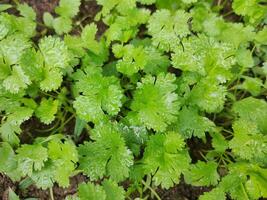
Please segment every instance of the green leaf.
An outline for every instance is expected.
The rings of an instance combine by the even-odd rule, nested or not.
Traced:
[[[173,132],[166,134],[159,134],[151,136],[147,144],[142,162],[143,167],[146,174],[153,174],[153,180],[156,186],[161,185],[161,187],[167,189],[171,187],[175,184],[179,184],[181,173],[185,172],[189,166],[190,159],[188,153],[184,149],[185,144],[181,136]]]
[[[119,111],[122,104],[123,93],[118,81],[115,77],[104,77],[101,73],[100,68],[93,69],[89,67],[84,70],[85,71],[78,70],[76,74],[77,77],[75,79],[77,80],[76,87],[78,92],[84,94],[78,96],[74,102],[74,106],[80,118],[86,121],[90,121],[97,122],[105,118],[104,110],[110,115],[116,115]],[[88,108],[85,111],[84,107]]]
[[[55,118],[55,114],[57,113],[59,104],[58,100],[47,99],[43,98],[40,104],[40,105],[35,111],[36,116],[40,119],[42,123],[46,124],[50,124]]]
[[[229,145],[227,140],[225,139],[223,135],[217,132],[213,132],[215,133],[211,134],[212,138],[212,146],[215,150],[216,151],[222,153],[224,153],[226,149],[227,149]]]
[[[239,86],[237,86],[238,88],[246,90],[252,94],[252,96],[256,96],[260,95],[261,92],[263,88],[263,84],[261,79],[255,77],[253,78],[246,76],[242,77],[245,79],[243,83]]]
[[[25,144],[18,148],[17,151],[18,167],[20,171],[21,171],[23,175],[27,175],[31,176],[33,172],[33,171],[37,171],[42,169],[43,166],[44,168],[44,162],[47,161],[48,157],[47,149],[38,144],[32,145]]]
[[[80,119],[80,118],[77,117],[75,122],[74,135],[76,138],[76,139],[80,137],[78,136],[80,136],[82,132],[85,127],[86,123],[85,121]]]
[[[20,142],[20,141],[17,135],[18,134],[21,132],[20,125],[16,124],[12,124],[8,122],[5,122],[1,124],[0,129],[1,137],[4,142],[8,142],[9,144],[13,146],[17,146]]]
[[[184,177],[185,175],[185,181],[189,184],[196,186],[206,186],[215,185],[217,184],[219,179],[219,175],[217,172],[217,168],[218,166],[216,162],[211,161],[206,163],[201,161],[198,161],[197,163],[190,166],[189,170],[185,172]]]
[[[78,116],[82,119],[89,122],[90,121],[98,121],[102,119],[104,115],[104,114],[101,108],[101,103],[96,100],[95,98],[87,96],[80,96],[76,98],[73,105],[76,110]],[[86,109],[86,110],[84,109],[85,107]]]
[[[124,200],[125,198],[125,192],[122,187],[119,186],[114,182],[110,180],[105,179],[102,183],[102,186],[93,184],[94,183],[88,182],[87,184],[83,183],[79,185],[78,191],[78,195],[81,200]]]
[[[36,19],[36,14],[32,7],[31,8],[28,4],[24,3],[25,4],[19,4],[17,7],[18,11],[19,9],[20,15],[21,15],[26,18],[33,21],[34,20]]]
[[[57,37],[48,36],[41,39],[39,43],[39,48],[44,58],[45,64],[45,66],[49,69],[57,68],[61,68],[63,69],[68,67],[70,58],[69,57],[69,53],[67,48],[63,41],[61,41],[61,39]]]
[[[97,19],[99,19],[99,16],[103,15],[104,17],[110,13],[112,9],[114,9],[118,10],[119,13],[123,14],[127,14],[128,11],[134,8],[135,8],[136,4],[136,0],[119,0],[121,1],[115,0],[97,0],[97,3],[102,6],[102,9],[100,13],[98,14]]]
[[[48,156],[52,161],[52,163],[54,167],[53,179],[62,187],[68,187],[69,185],[69,178],[72,174],[75,169],[76,165],[76,162],[78,162],[78,152],[77,152],[75,144],[71,141],[70,140],[66,140],[63,142],[59,140],[53,140],[48,143]]]
[[[238,49],[237,53],[236,51],[236,55],[237,63],[241,66],[245,68],[245,69],[250,68],[254,66],[254,62],[251,51],[247,49],[241,48],[242,49]]]
[[[10,8],[12,8],[12,5],[8,4],[0,4],[0,12],[4,11]]]
[[[117,181],[121,181],[129,176],[129,168],[133,163],[133,157],[131,153],[127,148],[124,141],[117,128],[116,125],[111,125],[108,124],[104,125],[100,125],[95,129],[91,138],[96,142],[86,142],[79,147],[80,163],[80,169],[93,180],[101,179],[104,176],[109,176],[113,180]]]
[[[59,1],[59,5],[60,6],[56,7],[55,12],[61,16],[64,17],[68,18],[72,18],[76,16],[78,14],[80,5],[81,4],[81,0],[61,0]]]
[[[144,69],[148,62],[148,54],[147,54],[142,46],[136,47],[130,44],[124,46],[116,44],[112,47],[113,52],[117,58],[123,58],[119,60],[116,65],[118,71],[129,76],[133,75],[133,74],[138,72],[140,70]]]
[[[12,93],[18,93],[20,90],[25,89],[26,89],[29,84],[31,84],[31,80],[30,79],[24,72],[21,67],[22,66],[16,65],[12,67],[11,75],[6,78],[3,82],[3,86],[4,86],[6,90],[10,91]]]
[[[43,76],[43,68],[42,70],[43,64],[43,58],[41,53],[33,48],[29,49],[26,49],[23,53],[20,59],[19,64],[26,75],[29,76],[30,80],[34,81],[38,81],[42,80]]]
[[[215,124],[207,118],[199,115],[196,109],[192,108],[183,107],[183,108],[179,113],[178,117],[178,121],[176,123],[179,133],[180,133],[186,138],[190,138],[193,136],[201,138],[205,137],[205,133],[208,132],[213,132],[215,127]]]
[[[139,156],[141,152],[142,148],[143,144],[144,146],[148,139],[148,133],[145,127],[133,126],[128,126],[121,124],[120,127],[122,135],[128,148],[132,151],[135,156]]]
[[[53,23],[54,19],[52,15],[48,12],[44,12],[43,17],[44,24],[49,27],[53,27]]]
[[[255,39],[257,43],[259,43],[261,45],[267,45],[267,27],[265,26],[261,31],[257,32]]]
[[[260,130],[258,128],[256,123],[252,121],[248,121],[246,120],[240,119],[233,124],[234,133],[234,137],[233,138],[229,143],[230,148],[232,149],[233,153],[241,158],[246,160],[257,161],[263,163],[267,163],[266,154],[267,156],[267,146],[266,144],[267,140],[267,136],[260,134]]]
[[[174,67],[180,69],[184,71],[196,72],[204,76],[208,76],[216,81],[220,83],[224,82],[230,79],[228,70],[230,70],[231,65],[235,64],[235,60],[231,57],[235,52],[235,50],[231,44],[225,43],[220,43],[210,37],[203,35],[198,35],[197,37],[193,36],[183,40],[181,44],[177,45],[176,46],[172,55],[172,63]]]
[[[52,188],[54,183],[54,172],[55,170],[59,170],[59,168],[55,168],[49,161],[48,163],[46,162],[44,167],[40,170],[38,171],[34,171],[31,176],[31,178],[34,182],[37,187],[42,189],[45,190],[49,188]]]
[[[60,87],[63,80],[63,75],[60,69],[56,68],[52,69],[45,69],[44,74],[44,79],[40,82],[40,86],[41,90],[45,91],[45,92],[57,90]]]
[[[21,124],[25,121],[29,119],[31,118],[29,117],[31,117],[33,113],[33,109],[32,108],[24,107],[17,107],[17,109],[16,107],[12,113],[8,115],[8,117],[7,121],[12,124],[16,125],[20,125]]]
[[[108,179],[104,180],[102,184],[106,194],[106,200],[124,200],[125,198],[125,192],[123,188],[117,185],[118,184],[114,182],[111,180],[106,180]]]
[[[0,150],[1,155],[2,155],[0,159],[0,172],[8,175],[13,181],[17,181],[20,179],[21,175],[17,168],[17,160],[14,152],[12,148],[8,143],[4,142],[5,143],[1,143]]]
[[[267,133],[267,122],[266,124],[267,118],[267,104],[264,100],[258,99],[251,97],[247,97],[249,98],[242,99],[241,101],[237,101],[233,106],[233,112],[238,114],[239,118],[246,121],[255,123],[258,127],[261,132],[265,134]]]
[[[30,44],[26,38],[24,36],[20,35],[14,35],[6,38],[1,41],[0,42],[0,55],[2,55],[5,59],[5,60],[9,65],[16,64],[17,64],[22,55],[24,50],[28,48],[30,48]]]
[[[151,75],[148,75],[142,79],[142,82],[138,82],[137,88],[134,94],[133,102],[130,107],[132,111],[127,117],[130,123],[137,124],[133,122],[135,122],[144,125],[148,128],[151,128],[157,131],[162,131],[166,130],[167,126],[173,122],[176,121],[179,107],[178,97],[176,93],[174,93],[177,87],[174,83],[175,79],[176,80],[174,75],[170,74],[160,74],[156,77],[152,77]]]
[[[97,26],[93,23],[89,24],[91,25],[86,25],[83,29],[81,34],[81,38],[84,44],[83,44],[85,48],[86,48],[97,54],[100,52],[100,45],[96,39],[95,39],[97,32]]]
[[[213,113],[213,112],[217,113],[221,111],[224,107],[224,105],[226,98],[226,87],[221,85],[217,85],[217,84],[208,79],[202,79],[192,90],[190,94],[190,104],[197,105],[200,109],[209,113]]]
[[[267,10],[265,6],[260,4],[260,1],[256,0],[249,0],[245,1],[241,0],[234,0],[232,6],[233,10],[238,14],[243,16],[248,17],[249,22],[252,23],[258,23],[266,16],[266,12]]]
[[[19,200],[19,196],[17,195],[16,194],[10,187],[8,190],[8,199],[11,200]]]
[[[54,19],[52,24],[53,26],[53,27],[58,35],[61,35],[65,33],[69,33],[71,31],[72,27],[72,20],[68,18],[62,17],[58,17]],[[46,19],[48,24],[49,24],[49,19]]]
[[[153,45],[157,46],[161,49],[167,51],[168,51],[181,43],[179,38],[181,38],[185,37],[190,34],[189,25],[188,27],[188,22],[191,16],[190,14],[182,10],[178,10],[174,13],[172,14],[169,10],[163,9],[159,10],[157,10],[150,18],[148,24],[148,31],[149,33],[152,37]]]
[[[79,184],[78,191],[78,195],[80,199],[81,200],[106,200],[106,194],[103,187],[99,185],[96,185],[90,182],[86,183]]]
[[[105,21],[106,24],[109,25],[109,29],[105,32],[105,36],[107,37],[107,44],[109,45],[112,41],[116,41],[117,40],[123,42],[123,43],[128,41],[132,38],[136,36],[138,32],[138,28],[141,24],[145,24],[148,20],[150,15],[150,11],[147,9],[139,9],[135,8],[135,9],[128,10],[126,14],[124,15],[109,21],[109,20]]]
[[[213,189],[213,190],[209,192],[205,192],[204,194],[200,196],[199,200],[213,200],[215,199],[220,200],[224,200],[226,199],[225,192],[222,190],[218,188],[217,188]]]

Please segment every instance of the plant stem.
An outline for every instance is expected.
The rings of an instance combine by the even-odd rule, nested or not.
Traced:
[[[17,0],[13,0],[13,2],[17,5],[19,5],[19,1]]]
[[[50,189],[49,187],[50,196],[51,200],[54,200],[53,190],[52,186]]]
[[[150,188],[150,184],[149,186],[144,180],[142,180],[142,184],[146,186],[156,198],[157,200],[161,200],[161,199],[156,192],[151,186]]]

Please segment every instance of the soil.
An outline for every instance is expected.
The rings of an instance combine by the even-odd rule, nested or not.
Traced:
[[[30,198],[36,198],[40,200],[46,200],[50,199],[50,195],[48,190],[43,190],[39,189],[34,186],[30,186],[25,190],[20,190],[18,182],[13,182],[6,176],[0,173],[0,200],[8,200],[8,189],[10,188],[14,191],[19,195],[21,199]],[[172,188],[166,190],[159,188],[156,190],[162,200],[196,200],[199,196],[205,192],[210,190],[212,188],[206,187],[195,187],[187,184],[181,181],[181,183]],[[95,22],[94,17],[101,8],[97,5],[95,0],[91,0],[87,1],[83,1],[83,2],[80,8],[80,12],[76,18],[74,23],[79,21],[83,26],[89,23],[94,22],[98,25],[98,32],[97,36],[100,37],[107,28],[103,22]],[[75,194],[77,192],[77,188],[78,184],[88,180],[82,173],[70,178],[70,186],[67,188],[62,188],[56,185],[53,188],[54,200],[63,200],[66,196]],[[37,19],[39,23],[43,23],[42,18],[44,12],[50,12],[55,16],[54,9],[58,4],[59,0],[22,0],[19,2],[24,2],[28,4],[33,7],[37,14]],[[31,143],[33,140],[33,136],[30,134],[33,130],[40,129],[42,130],[50,128],[37,122],[37,120],[33,118],[33,119],[27,121],[23,126],[24,133],[22,134],[21,139],[22,143]],[[193,150],[190,153],[193,161],[202,159],[199,152],[203,152],[211,147],[205,143],[206,144],[195,138],[193,138],[187,141],[188,146]],[[66,133],[72,132],[74,124],[74,121],[71,121],[66,128],[67,128]],[[178,75],[180,71],[174,69],[170,69],[170,71]],[[1,3],[12,3],[12,0],[2,0]],[[79,27],[77,27],[77,30],[73,31],[73,34],[79,34]],[[78,142],[86,137],[82,134],[80,139]],[[230,11],[228,10],[224,10],[225,13]],[[231,15],[227,16],[231,18]]]

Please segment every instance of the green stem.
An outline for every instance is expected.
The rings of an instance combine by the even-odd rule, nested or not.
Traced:
[[[54,200],[53,189],[54,188],[49,188],[50,196],[51,200]]]
[[[18,0],[13,0],[13,2],[17,5],[19,5],[20,4]]]
[[[55,125],[48,129],[43,130],[39,129],[35,129],[37,132],[42,133],[49,132],[56,128],[59,124],[60,120],[58,120],[55,124]]]
[[[142,184],[146,186],[156,198],[157,200],[161,200],[161,199],[156,192],[151,186],[150,188],[150,184],[149,186],[144,180],[142,180]]]
[[[65,122],[61,124],[61,126],[54,131],[53,130],[54,133],[60,131],[62,130],[60,129],[63,129],[65,125],[69,123],[75,116],[74,114],[70,116]]]

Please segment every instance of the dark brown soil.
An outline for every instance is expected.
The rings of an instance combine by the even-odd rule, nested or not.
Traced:
[[[8,200],[7,196],[8,194],[8,189],[10,188],[14,191],[19,195],[21,199],[30,198],[38,198],[38,200],[46,200],[50,199],[50,194],[48,190],[43,190],[39,189],[34,186],[30,186],[25,190],[21,190],[19,187],[19,183],[13,183],[7,176],[0,174],[0,200],[1,198],[4,200]],[[83,175],[80,174],[70,178],[70,186],[67,188],[62,188],[56,185],[54,186],[53,191],[54,199],[57,200],[61,200],[65,199],[66,196],[75,194],[77,192],[77,188],[78,184],[87,181],[87,178]]]
[[[33,8],[37,14],[37,18],[40,22],[42,19],[43,13],[46,12],[54,13],[54,9],[58,4],[59,0],[21,0],[21,2],[24,2],[33,7]]]
[[[182,181],[181,182],[181,183],[174,187],[168,190],[157,190],[158,193],[162,200],[197,200],[201,194],[202,195],[205,192],[207,192],[211,190],[211,188],[207,187],[197,187],[189,185],[188,185]]]

